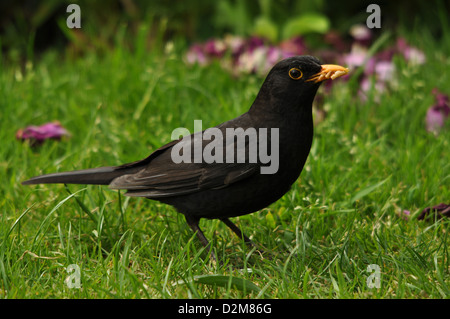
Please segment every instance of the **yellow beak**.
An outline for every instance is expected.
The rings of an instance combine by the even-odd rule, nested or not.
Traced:
[[[348,73],[349,72],[348,68],[343,67],[338,65],[327,64],[323,64],[320,72],[315,74],[309,78],[306,82],[310,81],[314,81],[316,83],[329,79],[335,79]]]

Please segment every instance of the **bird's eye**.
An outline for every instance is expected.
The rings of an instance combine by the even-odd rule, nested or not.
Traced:
[[[289,75],[292,79],[297,80],[299,80],[303,75],[302,71],[300,69],[296,68],[291,68],[289,71]]]

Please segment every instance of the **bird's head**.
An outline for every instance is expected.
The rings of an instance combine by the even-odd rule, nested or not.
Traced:
[[[270,71],[261,89],[265,94],[265,99],[274,99],[285,104],[296,104],[301,103],[306,106],[311,103],[320,84],[324,81],[329,79],[333,80],[348,73],[348,69],[339,65],[323,64],[316,58],[312,56],[295,56],[283,60],[277,63]]]

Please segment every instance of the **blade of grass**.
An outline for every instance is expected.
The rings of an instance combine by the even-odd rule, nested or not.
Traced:
[[[351,198],[350,203],[353,203],[362,198],[366,196],[374,191],[384,184],[385,182],[389,180],[390,176],[389,177],[378,183],[367,187],[359,191]]]
[[[35,245],[39,243],[42,238],[38,241],[37,239],[42,230],[47,223],[47,220],[52,216],[54,212],[66,202],[73,197],[79,193],[86,190],[86,188],[84,188],[68,196],[58,203],[50,212],[44,219],[41,223],[36,233],[32,242],[31,249],[31,251],[33,251],[35,247]]]
[[[16,220],[5,235],[1,246],[0,267],[1,276],[2,276],[5,287],[5,291],[9,289],[9,279],[7,274],[6,271],[4,263],[4,256],[6,244],[8,240],[7,240],[9,236],[14,229],[19,223],[22,218],[28,213],[35,204],[33,204],[25,210]]]
[[[98,222],[98,221],[97,217],[93,214],[92,214],[88,208],[81,200],[76,197],[75,198],[75,199],[78,204],[83,211],[90,217],[93,222],[97,224]],[[72,196],[81,191],[79,191],[73,194],[72,193],[66,184],[64,184],[66,191]],[[86,188],[85,188],[81,190],[86,190]]]

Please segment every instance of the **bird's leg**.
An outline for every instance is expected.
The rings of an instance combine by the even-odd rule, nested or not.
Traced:
[[[243,239],[246,244],[251,248],[255,248],[258,253],[262,256],[265,252],[265,250],[258,245],[253,242],[240,230],[238,226],[237,226],[227,218],[221,219],[221,221],[225,223],[239,238]]]
[[[189,226],[196,234],[198,238],[202,244],[206,249],[211,251],[211,256],[213,260],[217,262],[217,259],[214,252],[213,251],[209,242],[202,231],[199,226],[199,218],[190,217],[185,215],[186,221]]]
[[[238,226],[237,226],[227,218],[222,219],[220,220],[225,223],[239,238],[243,239],[246,244],[252,247],[254,246],[253,242],[244,234],[242,232],[239,228]]]

